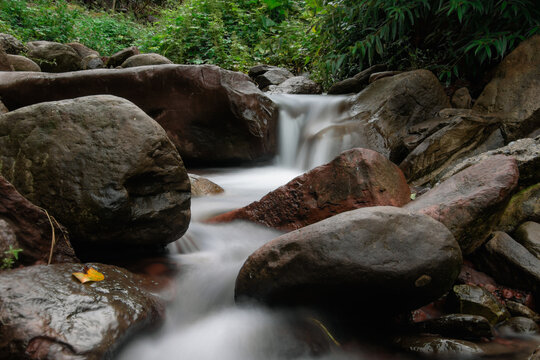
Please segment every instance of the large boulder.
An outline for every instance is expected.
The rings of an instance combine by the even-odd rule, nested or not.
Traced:
[[[107,61],[106,66],[115,68],[115,67],[119,66],[130,57],[140,54],[140,52],[138,48],[134,46],[132,46],[119,51],[110,56]]]
[[[440,175],[433,178],[439,181],[444,181],[464,169],[480,162],[483,160],[495,155],[503,155],[510,156],[516,159],[519,171],[519,182],[520,186],[528,186],[540,182],[540,136],[534,139],[530,138],[522,139],[512,142],[506,146],[482,153],[478,155],[463,160],[455,165],[441,170]]]
[[[13,69],[9,61],[8,56],[1,46],[0,47],[0,71],[13,71]]]
[[[499,221],[495,229],[503,232],[512,233],[523,223],[527,221],[531,221],[540,222],[540,183],[539,183],[523,189],[514,195],[513,195],[503,211]]]
[[[141,110],[127,100],[109,95],[100,95],[62,101],[41,103],[16,110],[0,116],[0,157],[1,173],[16,187],[18,191],[34,203],[49,210],[69,230],[75,250],[95,251],[109,254],[120,247],[125,254],[129,249],[160,247],[179,238],[187,229],[190,217],[190,184],[180,156],[160,126]]]
[[[519,173],[515,159],[501,155],[495,155],[463,170],[405,206],[406,209],[428,215],[441,222],[452,232],[465,254],[469,254],[483,244],[498,221],[498,217],[518,183]]]
[[[321,94],[322,90],[321,86],[308,78],[304,76],[295,76],[288,79],[276,86],[269,89],[268,93],[273,94]]]
[[[532,291],[536,296],[540,295],[540,260],[530,252],[522,245],[503,232],[495,232],[490,240],[485,245],[477,255],[478,261],[483,267],[488,272],[499,282],[508,285]]]
[[[140,54],[132,56],[126,59],[120,66],[123,68],[127,68],[140,66],[155,65],[172,64],[172,61],[161,55],[154,53],[148,53],[146,54]]]
[[[441,109],[450,107],[448,99],[439,81],[432,73],[426,70],[417,70],[381,79],[370,85],[357,95],[350,98],[349,102],[351,117],[344,121],[336,122],[312,135],[309,140],[325,137],[327,141],[344,144],[347,148],[356,147],[368,148],[377,151],[396,163],[401,162],[409,151],[403,141],[408,135],[408,128],[435,116]]]
[[[14,249],[23,249],[16,264],[29,265],[48,262],[51,253],[51,263],[78,262],[70,243],[67,231],[44,211],[33,204],[17,192],[15,188],[0,175],[0,229],[0,254],[3,256],[10,246]]]
[[[473,113],[467,110],[459,111],[443,111],[440,116],[447,125],[432,134],[411,151],[401,163],[400,167],[409,181],[413,181],[413,184],[424,184],[432,181],[451,164],[464,157],[474,155],[483,144],[490,139],[491,135],[498,130],[500,123],[499,118],[483,116]],[[492,147],[501,146],[505,144],[502,139],[491,146]]]
[[[28,57],[40,65],[42,71],[56,73],[80,70],[81,58],[73,48],[67,45],[54,42],[44,41],[33,41],[27,43],[28,49]]]
[[[240,219],[257,222],[266,226],[288,231],[297,229],[343,212],[363,207],[387,205],[401,207],[410,201],[410,190],[403,175],[397,166],[380,154],[374,151],[366,149],[353,149],[343,153],[328,164],[317,167],[264,196],[262,199],[239,209],[220,215],[209,220],[211,222],[223,222]]]
[[[264,89],[271,85],[278,85],[282,83],[286,80],[295,76],[291,72],[286,69],[277,67],[272,67],[255,77],[255,81],[258,85],[260,89]]]
[[[0,77],[0,95],[7,107],[11,110],[34,103],[107,93],[130,100],[152,117],[163,127],[185,161],[189,163],[226,163],[270,159],[276,152],[276,143],[277,109],[274,103],[260,92],[246,75],[221,69],[215,66],[164,65],[153,67],[140,67],[117,70],[110,69],[92,70],[63,74],[19,74]]]
[[[91,55],[100,56],[99,52],[88,47],[80,43],[76,42],[72,42],[66,44],[75,50],[81,59]]]
[[[18,55],[7,55],[9,62],[13,69],[13,71],[20,71],[41,72],[41,70],[40,66],[30,59],[24,56]]]
[[[494,77],[481,94],[472,108],[477,111],[503,114],[506,118],[505,125],[505,131],[508,141],[515,140],[527,134],[540,127],[540,104],[537,100],[540,92],[540,55],[540,35],[536,35],[523,42],[502,61],[497,68]]]
[[[366,69],[358,73],[351,78],[348,78],[341,81],[335,83],[329,88],[328,93],[330,95],[357,93],[361,91],[369,85],[369,79],[372,74],[378,72],[385,71],[387,67],[383,64],[377,64]]]
[[[327,311],[340,313],[350,318],[360,315],[365,317],[380,316],[381,309],[388,315],[417,308],[438,298],[449,290],[459,273],[462,262],[461,252],[451,233],[440,223],[424,215],[411,213],[403,209],[392,207],[371,207],[346,212],[281,236],[262,246],[247,259],[240,271],[236,281],[235,296],[237,300],[248,298],[271,304],[295,306],[313,306]]]
[[[19,40],[10,34],[0,33],[0,47],[2,47],[6,53],[16,55],[27,52],[28,50],[26,46]]]
[[[164,314],[164,306],[159,300],[140,288],[141,280],[127,271],[114,266],[99,264],[87,264],[104,274],[105,279],[100,282],[81,284],[72,276],[72,272],[80,272],[84,267],[80,264],[56,264],[49,266],[41,265],[0,273],[0,321],[2,328],[0,335],[0,358],[5,359],[86,359],[90,360],[109,359],[123,342],[140,331],[154,328],[162,322]]]

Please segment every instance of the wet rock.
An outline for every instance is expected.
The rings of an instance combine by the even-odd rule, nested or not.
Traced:
[[[220,215],[209,220],[211,222],[228,222],[233,220],[242,219],[260,223],[266,226],[288,231],[297,229],[343,212],[363,207],[385,205],[401,207],[410,201],[410,190],[400,170],[392,163],[382,155],[367,149],[353,149],[343,153],[327,164],[317,167],[264,196],[261,200],[252,203],[245,207]]]
[[[371,74],[369,78],[369,84],[370,84],[383,78],[390,77],[397,75],[402,73],[402,71],[383,71],[381,72],[376,72]]]
[[[482,287],[470,285],[455,285],[453,288],[453,295],[457,300],[458,313],[477,315],[482,316],[488,320],[492,324],[497,324],[511,317],[508,311],[493,295]]]
[[[431,72],[424,70],[417,70],[382,79],[370,85],[356,96],[350,98],[351,108],[351,119],[345,122],[341,122],[318,133],[317,136],[326,136],[333,141],[338,141],[346,135],[351,147],[360,147],[372,149],[384,155],[394,162],[399,163],[403,160],[409,151],[404,144],[404,139],[409,135],[408,128],[435,116],[441,109],[450,107],[449,101],[437,78]]]
[[[462,87],[462,88],[457,89],[454,93],[451,100],[451,103],[454,108],[466,109],[470,109],[471,107],[472,99],[468,89],[466,87]]]
[[[138,48],[134,46],[127,48],[117,52],[109,57],[107,61],[106,66],[110,68],[115,68],[120,65],[130,57],[136,55],[140,54],[140,52]]]
[[[260,89],[264,89],[271,85],[278,85],[282,83],[286,80],[295,76],[291,72],[282,68],[274,67],[255,77],[255,81],[258,85]]]
[[[190,179],[191,187],[191,193],[193,197],[197,197],[202,196],[219,194],[224,192],[224,189],[220,186],[216,184],[208,179],[194,174],[188,174]]]
[[[497,327],[498,332],[500,332],[502,336],[523,335],[531,335],[538,334],[540,330],[536,322],[529,318],[525,317],[512,317]]]
[[[506,306],[509,311],[513,316],[520,317],[526,317],[536,322],[540,322],[540,315],[525,305],[514,301],[506,301]]]
[[[515,159],[500,155],[488,158],[460,172],[405,206],[406,209],[428,215],[441,222],[448,227],[460,245],[463,252],[469,254],[482,245],[489,235],[492,229],[497,223],[499,212],[503,208],[517,184],[519,175]]]
[[[99,95],[69,100],[41,103],[12,111],[0,117],[0,161],[2,173],[16,188],[22,194],[37,205],[47,208],[69,230],[75,250],[94,251],[102,253],[114,253],[113,249],[122,248],[122,253],[139,248],[157,248],[177,239],[186,231],[190,217],[190,184],[180,156],[160,126],[141,110],[127,100],[108,95]]]
[[[434,336],[403,336],[395,339],[394,342],[405,350],[424,356],[434,356],[446,358],[466,358],[481,355],[485,352],[477,344],[468,341],[445,338]]]
[[[94,360],[110,358],[114,352],[124,341],[138,332],[159,325],[163,319],[164,307],[156,298],[140,288],[137,277],[125,270],[113,266],[100,264],[88,264],[104,274],[105,279],[100,282],[82,284],[73,277],[71,273],[81,271],[83,266],[79,264],[57,264],[49,266],[35,266],[0,273],[0,320],[2,327],[0,334],[0,357],[12,359],[83,359]]]
[[[272,65],[260,64],[256,65],[249,69],[248,76],[253,79],[254,79],[258,76],[263,74],[269,70],[278,69],[278,67]]]
[[[521,245],[504,232],[495,232],[492,237],[481,250],[477,257],[484,269],[492,275],[498,282],[531,291],[537,295],[540,294],[540,259],[537,258]]]
[[[514,235],[514,238],[528,250],[540,260],[540,224],[532,221],[528,221],[519,226]]]
[[[386,70],[386,65],[382,64],[377,64],[366,69],[360,72],[351,78],[349,78],[339,82],[333,84],[328,91],[328,95],[348,94],[353,93],[357,93],[363,90],[369,83],[370,75],[376,72],[380,72]]]
[[[321,86],[308,78],[303,76],[295,76],[288,79],[268,91],[271,94],[319,94],[323,92]]]
[[[371,207],[346,212],[281,236],[261,247],[246,260],[236,280],[235,297],[238,301],[248,298],[273,305],[312,306],[347,317],[378,318],[417,308],[438,298],[449,290],[458,274],[462,261],[460,249],[450,233],[441,223],[423,215],[410,213],[402,209],[393,207]]]
[[[10,34],[0,33],[0,47],[2,47],[7,54],[18,55],[22,53],[26,53],[28,50],[26,46],[19,40]]]
[[[76,42],[72,42],[66,44],[75,50],[81,59],[91,55],[100,56],[99,52],[89,48],[86,46],[80,43]]]
[[[277,106],[260,92],[247,76],[208,65],[197,66],[185,65],[163,65],[154,67],[140,67],[117,70],[107,69],[61,74],[18,74],[0,79],[0,95],[7,107],[13,110],[34,103],[107,93],[130,100],[152,117],[167,131],[167,135],[176,146],[184,161],[194,164],[226,164],[269,159],[275,155],[276,145]]]
[[[95,69],[104,68],[105,66],[101,58],[97,55],[88,55],[81,60],[81,66],[82,70],[91,70]]]
[[[535,184],[540,181],[540,137],[534,139],[528,138],[522,139],[512,142],[506,146],[493,150],[468,158],[449,168],[443,169],[440,176],[434,178],[440,181],[444,181],[450,177],[468,167],[494,155],[503,155],[510,156],[516,159],[519,171],[519,182],[520,186],[527,186]]]
[[[1,46],[0,47],[0,71],[13,71],[13,69],[10,63],[7,55],[5,51],[3,50]]]
[[[30,59],[26,57],[18,55],[7,55],[10,64],[13,68],[13,71],[22,71],[41,72],[41,70],[40,66]]]
[[[400,167],[408,180],[418,185],[422,185],[431,182],[451,164],[461,158],[471,156],[478,152],[478,148],[487,141],[494,132],[498,130],[500,123],[499,119],[475,114],[468,110],[457,111],[453,110],[447,112],[440,117],[445,119],[441,121],[448,124],[435,132],[424,140],[408,154],[406,158],[401,162]],[[502,141],[494,147],[505,145]]]
[[[75,71],[80,69],[81,58],[73,48],[67,45],[54,42],[44,41],[33,41],[27,43],[28,49],[28,57],[37,63],[38,63],[43,72],[51,72],[55,73]]]
[[[513,195],[502,213],[500,220],[496,227],[496,230],[512,233],[516,230],[519,225],[527,221],[540,222],[540,183],[537,184],[524,189]]]
[[[540,35],[536,35],[521,43],[517,48],[504,58],[497,68],[494,76],[477,100],[473,108],[478,111],[503,114],[507,119],[505,123],[505,134],[508,141],[515,140],[527,134],[540,127],[540,103],[536,100],[540,91],[540,82],[536,79],[540,78],[540,59],[537,55],[540,51]]]
[[[489,338],[493,337],[493,331],[490,323],[485,317],[477,315],[463,314],[451,314],[432,319],[415,324],[415,329],[428,333],[459,339],[479,340],[483,338]]]
[[[70,243],[66,229],[52,219],[48,218],[47,213],[33,204],[17,192],[15,188],[0,175],[0,223],[0,253],[3,257],[4,253],[10,247],[23,250],[19,255],[19,260],[16,265],[29,265],[48,262],[51,246],[53,246],[52,263],[79,262]],[[55,243],[52,242],[52,227],[54,225]]]
[[[145,54],[140,54],[132,56],[125,60],[120,66],[123,68],[127,68],[140,66],[155,65],[172,64],[172,61],[161,55],[154,53],[147,53]]]

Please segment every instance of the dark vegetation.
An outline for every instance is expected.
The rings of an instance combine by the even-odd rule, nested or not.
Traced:
[[[309,72],[313,78],[327,86],[333,82],[353,75],[371,64],[386,63],[390,69],[402,70],[425,68],[432,70],[446,83],[462,80],[480,82],[493,66],[522,40],[540,32],[540,8],[536,0],[319,0],[192,0],[176,1],[154,0],[36,0],[29,2],[22,0],[0,0],[0,32],[10,33],[24,41],[43,40],[63,42],[78,41],[107,56],[127,46],[135,45],[145,52],[157,52],[177,63],[201,64],[210,63],[234,70],[245,71],[254,64],[267,63],[286,67],[298,73]]]

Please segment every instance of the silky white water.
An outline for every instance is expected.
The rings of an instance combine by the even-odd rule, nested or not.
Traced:
[[[346,97],[302,96],[283,95],[273,99],[281,106],[280,125],[279,154],[276,160],[277,165],[243,169],[208,169],[201,174],[225,189],[224,194],[192,199],[192,220],[189,229],[183,238],[169,246],[172,256],[179,265],[180,273],[176,281],[177,294],[173,303],[168,306],[165,325],[156,333],[135,341],[127,346],[117,358],[121,360],[179,359],[186,360],[253,360],[312,359],[309,345],[294,337],[289,319],[305,316],[268,309],[260,305],[235,305],[234,300],[234,283],[240,268],[249,255],[265,243],[281,235],[278,231],[244,222],[236,222],[228,224],[205,224],[201,221],[214,215],[247,205],[302,173],[307,169],[328,161],[334,156],[330,147],[323,141],[312,139],[324,128],[347,116],[342,110]],[[354,357],[340,352],[336,346],[332,352],[319,359],[336,360],[358,358],[358,353]],[[320,335],[328,337],[321,328]]]

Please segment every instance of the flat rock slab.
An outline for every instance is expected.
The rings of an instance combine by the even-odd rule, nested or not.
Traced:
[[[51,263],[75,262],[79,261],[76,256],[69,240],[69,236],[66,229],[49,218],[43,209],[37,207],[25,198],[7,181],[0,174],[0,253],[3,258],[4,252],[10,247],[23,250],[19,255],[19,260],[16,264],[31,265],[37,263],[47,263],[53,245]],[[54,226],[55,243],[52,242],[52,230]]]
[[[461,251],[450,232],[440,223],[424,215],[411,213],[403,209],[392,207],[369,207],[346,212],[281,236],[262,246],[247,259],[239,273],[236,282],[235,296],[237,300],[254,299],[265,303],[293,306],[311,306],[350,317],[359,316],[368,317],[394,314],[420,307],[440,297],[449,290],[459,273],[462,261]]]
[[[397,166],[380,154],[371,150],[358,148],[344,152],[329,163],[318,167],[292,180],[283,186],[271,192],[258,201],[252,203],[247,206],[212,218],[208,222],[226,222],[239,219],[253,221],[266,226],[288,231],[297,229],[343,212],[363,207],[376,206],[402,206],[410,201],[410,190],[402,173]]]
[[[465,254],[469,254],[482,245],[489,235],[497,220],[498,211],[502,209],[518,182],[519,172],[515,158],[498,155],[488,158],[456,174],[404,207],[408,210],[428,215],[441,222],[452,232]]]
[[[481,252],[477,257],[486,270],[498,281],[505,284],[531,291],[537,296],[540,295],[540,260],[507,234],[503,232],[495,232],[492,239],[487,242]]]
[[[41,102],[67,99],[90,95],[111,94],[130,100],[154,119],[166,130],[168,136],[176,146],[184,161],[194,163],[226,163],[269,159],[275,155],[276,145],[277,107],[244,74],[228,71],[212,65],[161,65],[119,69],[99,69],[60,74],[27,74],[3,75],[0,79],[0,96],[7,107],[11,110]]]
[[[0,115],[0,157],[1,173],[24,196],[37,205],[48,209],[57,220],[68,228],[75,249],[105,253],[114,249],[158,248],[178,239],[187,229],[190,219],[190,183],[179,154],[159,124],[128,100],[108,95],[99,95],[68,100],[36,104]]]
[[[156,298],[140,288],[136,276],[123,269],[108,265],[98,264],[88,264],[104,274],[104,281],[82,284],[72,276],[72,272],[81,272],[83,264],[58,264],[49,266],[43,265],[14,270],[0,274],[0,320],[2,327],[0,334],[0,359],[67,359],[88,360],[109,359],[122,342],[137,332],[160,324],[164,315],[164,307]]]

